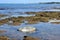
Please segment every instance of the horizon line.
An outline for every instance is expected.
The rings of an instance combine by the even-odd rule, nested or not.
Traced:
[[[45,2],[39,2],[37,3],[0,3],[1,4],[34,4],[43,3],[47,3]],[[52,0],[52,2],[53,2],[53,1]]]

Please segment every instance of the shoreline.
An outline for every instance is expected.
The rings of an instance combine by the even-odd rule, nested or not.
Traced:
[[[29,14],[25,17],[21,16],[15,17],[14,16],[9,18],[7,18],[0,20],[0,24],[6,24],[4,23],[11,24],[16,25],[17,24],[18,25],[25,22],[24,21],[24,20],[27,21],[28,24],[34,24],[40,22],[49,22],[49,20],[55,20],[53,19],[60,20],[60,12],[26,12],[26,14]],[[27,16],[32,14],[35,14],[35,16],[31,15],[33,16]],[[13,21],[10,23],[9,22],[9,21]],[[4,17],[5,17],[5,16],[4,15]],[[2,18],[3,18],[3,17],[2,16]]]

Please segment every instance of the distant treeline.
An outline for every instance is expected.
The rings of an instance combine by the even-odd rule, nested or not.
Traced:
[[[42,4],[60,4],[60,2],[42,2],[44,3],[39,3]]]

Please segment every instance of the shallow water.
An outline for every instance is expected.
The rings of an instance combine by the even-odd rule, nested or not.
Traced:
[[[42,39],[43,40],[59,40],[60,38],[60,24],[54,24],[48,23],[44,23],[40,22],[42,23],[32,24],[28,24],[22,23],[21,25],[17,26],[5,24],[0,26],[0,30],[6,30],[7,32],[0,34],[2,36],[3,35],[7,36],[11,38],[16,38],[17,40],[20,39],[22,40],[23,38],[23,36],[27,35],[28,36],[37,37]],[[33,33],[24,33],[20,31],[18,31],[16,30],[22,27],[26,27],[24,26],[32,26],[37,28],[37,31]]]

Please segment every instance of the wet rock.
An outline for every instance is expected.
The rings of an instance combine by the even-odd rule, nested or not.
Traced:
[[[1,14],[0,13],[0,17],[5,17],[9,15]]]
[[[36,38],[28,36],[24,36],[24,39],[22,40],[41,40],[38,38]]]
[[[35,16],[25,17],[20,16],[16,17],[7,18],[2,20],[0,20],[0,25],[4,24],[10,21],[13,21],[13,23],[11,24],[16,25],[20,25],[21,23],[25,23],[22,21],[27,21],[27,24],[34,24],[40,22],[48,22],[50,20],[56,18],[54,19],[59,19],[60,21],[60,12],[27,12],[27,14],[35,14]]]
[[[9,20],[7,19],[2,19],[4,20],[0,20],[0,25],[2,25],[8,23]]]
[[[9,38],[5,36],[0,36],[0,40],[9,40]]]
[[[52,22],[50,23],[56,24],[60,24],[60,22]]]
[[[15,22],[11,24],[14,25],[16,26],[22,24],[19,22]]]

